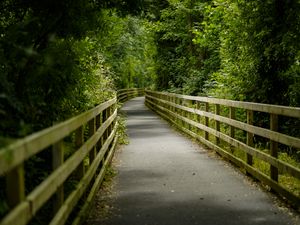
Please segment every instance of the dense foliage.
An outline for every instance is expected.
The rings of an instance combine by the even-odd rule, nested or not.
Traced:
[[[2,0],[0,4],[0,106],[0,148],[14,140],[20,138],[77,114],[113,97],[117,88],[151,86],[154,70],[153,56],[156,48],[152,43],[153,38],[148,28],[148,22],[144,19],[135,16],[141,13],[141,5],[134,1],[122,1],[48,0],[44,1],[30,0],[26,1]],[[24,166],[26,171],[25,178],[26,193],[28,193],[48,175],[51,170],[51,151],[43,151],[43,152],[27,160]],[[8,212],[9,208],[5,196],[5,179],[0,177],[0,219]],[[51,208],[51,201],[43,209],[32,224],[48,224]],[[68,157],[74,149],[72,135],[64,141],[64,157]],[[77,182],[71,177],[65,187],[69,192]]]
[[[110,98],[117,87],[128,87],[149,85],[149,80],[144,76],[152,77],[154,72],[152,60],[155,50],[151,44],[151,36],[146,28],[147,22],[126,14],[130,13],[133,15],[140,11],[140,6],[132,1],[125,2],[113,1],[85,1],[81,0],[49,1],[19,1],[5,0],[0,2],[0,57],[1,63],[0,74],[1,78],[0,89],[0,137],[21,137],[85,110]]]
[[[300,2],[296,0],[275,0],[261,1],[255,0],[251,1],[239,0],[169,0],[167,5],[161,10],[157,22],[154,22],[153,29],[157,46],[157,76],[156,89],[191,95],[199,95],[245,101],[294,106],[300,106],[300,8]],[[294,136],[300,137],[299,129],[300,121],[281,117],[280,122],[280,128],[284,133]],[[270,126],[269,116],[261,115],[254,118],[254,123],[266,127]],[[267,149],[270,142],[255,136],[255,144]],[[281,146],[281,150],[290,153],[299,160],[299,152]],[[245,114],[238,114],[242,119],[246,119]],[[240,137],[245,138],[244,133]]]
[[[299,106],[300,100],[299,47],[300,23],[300,1],[292,0],[247,1],[235,0],[209,0],[195,1],[191,0],[179,1],[169,1],[170,5],[161,11],[161,18],[158,24],[157,34],[158,52],[158,77],[157,88],[192,94],[210,95],[218,97],[276,104]]]
[[[176,0],[53,0],[0,0],[0,147],[15,139],[20,138],[84,111],[112,97],[118,88],[144,87],[193,95],[202,95],[241,100],[295,106],[300,106],[300,6],[299,0]],[[34,177],[43,178],[48,155],[29,160],[27,183]],[[283,121],[281,129],[295,136],[299,136],[299,120],[295,121]],[[4,201],[0,201],[0,216],[7,208]],[[270,125],[267,118],[259,122]],[[4,190],[0,188],[0,200],[4,194]]]
[[[11,137],[20,137],[87,109],[109,98],[116,88],[135,87],[155,87],[159,89],[195,95],[205,95],[242,100],[298,106],[300,101],[299,49],[300,21],[299,15],[300,5],[296,0],[243,1],[237,0],[192,0],[114,1],[95,1],[89,2],[81,0],[71,1],[19,1],[5,0],[0,3],[1,14],[0,19],[0,57],[1,61],[0,106],[0,136]]]
[[[1,62],[0,73],[1,78],[0,89],[0,129],[1,143],[9,137],[18,138],[53,124],[94,106],[111,97],[117,88],[138,87],[149,87],[194,95],[204,95],[241,100],[296,106],[300,104],[300,73],[299,69],[300,51],[300,2],[295,0],[244,1],[240,0],[197,0],[101,1],[66,0],[62,1],[20,1],[5,0],[0,2],[0,58]]]
[[[202,60],[199,58],[203,57],[201,46],[195,45],[193,42],[194,36],[193,31],[194,27],[202,21],[200,4],[195,1],[170,1],[170,5],[161,11],[160,19],[156,24],[155,28],[157,45],[157,88],[162,90],[167,89],[178,92],[183,91],[190,94],[196,94],[200,86],[203,86],[206,76],[204,71],[202,68]]]

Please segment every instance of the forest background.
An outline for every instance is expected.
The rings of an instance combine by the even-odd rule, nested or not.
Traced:
[[[300,107],[300,2],[296,0],[127,0],[43,0],[1,0],[0,6],[0,148],[18,139],[71,117],[89,109],[113,97],[118,89],[136,87],[192,95],[207,96],[237,100]],[[30,160],[26,166],[27,174],[26,181],[29,188],[45,176],[44,167],[49,155],[43,155]],[[299,137],[300,120],[285,120],[280,123],[287,134]],[[299,167],[300,150],[283,149],[284,157]],[[5,201],[0,201],[0,217],[6,213],[9,207]],[[269,127],[269,118],[262,116],[260,120],[255,122]],[[5,192],[0,188],[0,199],[4,199]],[[265,140],[262,150],[269,144]],[[262,144],[261,140],[257,139],[255,144]],[[5,181],[0,179],[0,187]]]
[[[300,3],[296,0],[269,0],[265,1],[227,0],[134,0],[120,1],[49,0],[43,1],[2,0],[0,4],[0,80],[0,126],[1,146],[13,139],[22,137],[86,110],[112,97],[115,90],[122,88],[143,87],[179,93],[293,106],[300,106]]]

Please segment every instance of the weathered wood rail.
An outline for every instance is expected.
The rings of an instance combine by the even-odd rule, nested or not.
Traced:
[[[294,137],[279,132],[278,127],[278,116],[300,119],[300,108],[234,101],[214,98],[189,96],[151,91],[145,91],[146,101],[147,106],[175,125],[183,131],[213,149],[225,158],[244,169],[246,173],[254,177],[270,187],[274,191],[291,201],[296,206],[300,207],[300,196],[294,193],[280,183],[280,176],[284,174],[299,182],[300,178],[300,169],[282,160],[278,159],[278,145],[282,144],[290,147],[299,152],[300,146],[300,141],[299,137]],[[258,112],[262,112],[269,116],[270,128],[259,127],[257,124],[253,124],[254,116]],[[267,152],[259,149],[254,144],[254,138],[259,136],[268,140],[269,144],[269,148]],[[261,171],[254,165],[254,160],[260,160],[270,166],[268,175]],[[243,110],[245,121],[241,121],[236,118],[236,110]],[[236,136],[236,131],[241,131],[245,133],[245,138],[242,140]],[[236,154],[235,151],[239,151],[243,153],[242,157]]]
[[[142,88],[132,88],[128,89],[122,89],[118,90],[117,95],[118,100],[119,102],[123,102],[128,100],[134,97],[144,95],[144,89]]]
[[[117,102],[123,102],[132,97],[142,94],[144,89],[123,89],[117,92],[117,97],[97,106],[90,110],[61,123],[28,136],[4,148],[0,149],[0,178],[4,180],[2,188],[6,189],[6,201],[10,208],[3,218],[0,218],[0,225],[23,225],[27,224],[34,219],[41,208],[46,206],[49,214],[49,224],[54,225],[67,223],[75,225],[83,222],[88,214],[95,195],[103,179],[106,169],[112,158],[117,141]],[[29,161],[38,154],[48,152],[50,156],[48,158],[51,169],[44,180],[35,187],[28,193],[25,183],[25,177],[27,172],[24,168],[24,164]],[[65,186],[70,186],[70,182],[76,183],[75,188],[68,190]],[[76,210],[75,216],[69,217]],[[68,158],[65,157],[67,148],[68,154]]]

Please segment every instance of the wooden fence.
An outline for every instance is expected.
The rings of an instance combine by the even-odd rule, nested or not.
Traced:
[[[146,105],[186,133],[190,135],[214,150],[224,157],[243,169],[247,174],[251,175],[265,184],[295,205],[300,207],[300,165],[292,165],[288,162],[278,158],[278,146],[287,146],[293,151],[300,151],[300,138],[282,133],[278,128],[278,117],[299,120],[300,116],[300,108],[243,102],[204,97],[198,97],[158,92],[146,91]],[[255,124],[254,121],[259,121],[256,116],[268,117],[265,121],[269,122],[269,127],[264,127],[259,124]],[[268,144],[268,149],[261,149],[255,139],[263,138]],[[262,164],[268,166],[267,173],[258,167]],[[291,185],[284,185],[283,178],[289,181]],[[298,136],[300,128],[297,128]]]
[[[27,224],[36,218],[41,208],[46,207],[46,213],[49,218],[48,223],[52,225],[57,224],[65,224],[67,220],[69,224],[80,224],[85,218],[95,195],[103,179],[106,168],[112,158],[117,139],[116,131],[117,127],[117,107],[116,109],[117,98],[114,98],[88,111],[61,123],[26,137],[0,150],[0,177],[6,191],[5,200],[9,206],[7,212],[0,222],[1,225],[20,225]],[[32,182],[25,179],[27,172],[23,166],[39,154],[48,154],[45,168],[50,167],[43,180],[30,191],[25,184]],[[77,212],[71,217],[75,220],[70,221],[70,214],[75,211]],[[33,184],[38,178],[31,177]],[[33,224],[40,224],[36,220]]]
[[[134,97],[135,97],[139,96],[144,95],[144,89],[142,88],[131,88],[129,89],[122,89],[118,90],[117,95],[118,101],[120,102],[124,102]]]

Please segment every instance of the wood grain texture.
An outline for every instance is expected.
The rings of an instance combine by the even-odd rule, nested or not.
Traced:
[[[58,124],[51,127],[35,133],[24,138],[0,150],[0,176],[23,162],[33,155],[38,153],[46,148],[62,139],[100,113],[105,109],[116,103],[116,97],[90,110],[72,118],[64,122]]]
[[[161,92],[161,95],[167,95],[188,100],[193,100],[201,102],[205,102],[214,104],[218,104],[231,107],[241,108],[250,110],[255,111],[270,113],[291,117],[300,118],[300,107],[294,107],[282,106],[266,104],[257,103],[249,102],[245,102],[229,100],[215,98],[205,97],[193,96],[183,95],[168,93]],[[146,93],[153,94],[158,92],[148,91],[147,89]]]

